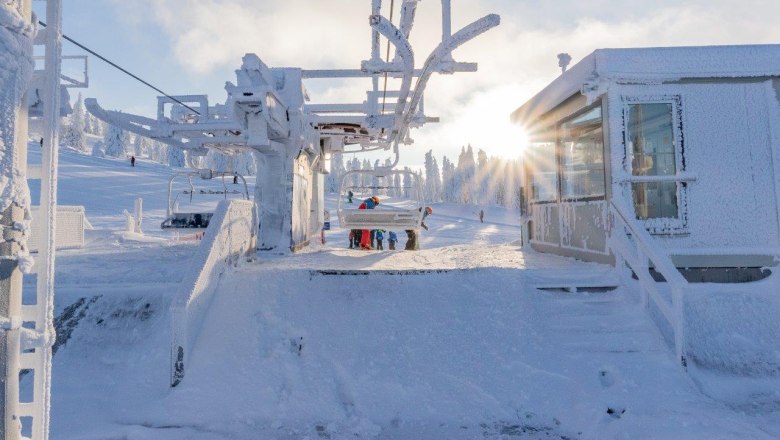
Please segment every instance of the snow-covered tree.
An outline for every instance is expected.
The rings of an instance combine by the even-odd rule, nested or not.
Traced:
[[[167,151],[167,165],[171,167],[185,167],[185,159],[184,150],[178,147],[172,146],[168,146]]]
[[[90,149],[85,134],[85,112],[81,94],[79,94],[71,115],[69,124],[63,126],[61,137],[61,144],[67,146],[81,152],[90,153]]]
[[[92,150],[92,156],[104,158],[106,155],[105,150],[105,146],[104,141],[100,140],[95,143],[95,144]]]
[[[122,158],[126,158],[131,147],[128,134],[123,130],[110,124],[104,136],[103,141],[105,145],[105,157]]]
[[[145,137],[137,135],[135,138],[133,146],[135,156],[141,156],[148,157],[149,153],[149,147],[150,141]]]

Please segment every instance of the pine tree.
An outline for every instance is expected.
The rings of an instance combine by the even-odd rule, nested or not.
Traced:
[[[85,153],[90,153],[85,134],[85,114],[83,101],[80,93],[71,113],[69,124],[63,126],[61,138],[62,144],[78,151]]]
[[[173,167],[185,167],[185,157],[184,152],[181,148],[173,146],[168,146],[167,157],[167,162],[168,166]]]
[[[104,136],[105,152],[105,157],[122,158],[126,158],[130,146],[129,137],[126,131],[110,124]]]

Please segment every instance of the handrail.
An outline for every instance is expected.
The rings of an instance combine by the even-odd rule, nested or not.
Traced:
[[[687,366],[684,345],[684,292],[689,289],[689,283],[680,273],[674,265],[669,255],[660,250],[649,233],[628,216],[623,208],[611,200],[609,205],[610,219],[610,247],[618,259],[615,265],[619,267],[624,262],[628,264],[637,276],[642,292],[643,303],[647,306],[649,298],[653,300],[656,305],[673,329],[675,354],[683,367]],[[648,272],[647,260],[653,263],[655,270],[662,275],[671,288],[672,296],[672,302],[671,307],[660,295],[655,285],[655,281]],[[634,244],[637,252],[636,256],[628,255],[628,250],[617,242],[621,239]],[[619,236],[619,227],[623,229],[624,235]]]

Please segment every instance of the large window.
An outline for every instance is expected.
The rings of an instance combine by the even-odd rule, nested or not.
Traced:
[[[681,140],[678,131],[678,115],[679,99],[672,98],[667,102],[629,102],[626,109],[626,145],[630,159],[632,196],[637,219],[645,220],[651,232],[663,233],[681,230],[685,225],[681,196],[684,196],[684,181],[678,176],[681,170],[682,154]]]
[[[557,168],[555,142],[532,142],[527,151],[528,168],[529,172],[531,189],[531,198],[533,202],[551,202],[557,200]]]
[[[563,123],[560,127],[561,139],[561,199],[568,200],[590,198],[603,198],[605,193],[604,155],[601,106],[597,106],[583,114]]]

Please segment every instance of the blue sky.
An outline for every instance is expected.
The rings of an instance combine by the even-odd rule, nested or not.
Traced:
[[[433,78],[425,100],[428,115],[441,117],[443,121],[412,132],[416,144],[403,150],[402,164],[419,166],[425,151],[433,148],[436,155],[456,156],[461,146],[470,143],[491,155],[516,156],[520,143],[508,122],[508,114],[559,74],[556,53],[570,52],[574,63],[597,48],[760,43],[780,43],[780,28],[774,23],[780,11],[780,1],[681,1],[597,0],[587,1],[453,0],[453,31],[492,11],[502,15],[502,25],[455,52],[455,59],[480,63],[480,72]],[[65,0],[64,5],[64,32],[171,94],[208,94],[212,103],[224,101],[224,82],[233,79],[243,53],[255,52],[270,66],[294,66],[308,68],[355,68],[369,56],[369,0]],[[104,107],[140,114],[153,114],[158,94],[95,59],[90,59],[90,88],[82,91],[85,97],[96,97]],[[440,37],[439,0],[421,0],[412,39],[418,61],[424,59]],[[314,102],[361,101],[367,85],[362,83],[313,81],[306,84]],[[82,53],[67,42],[64,47],[65,54]]]

